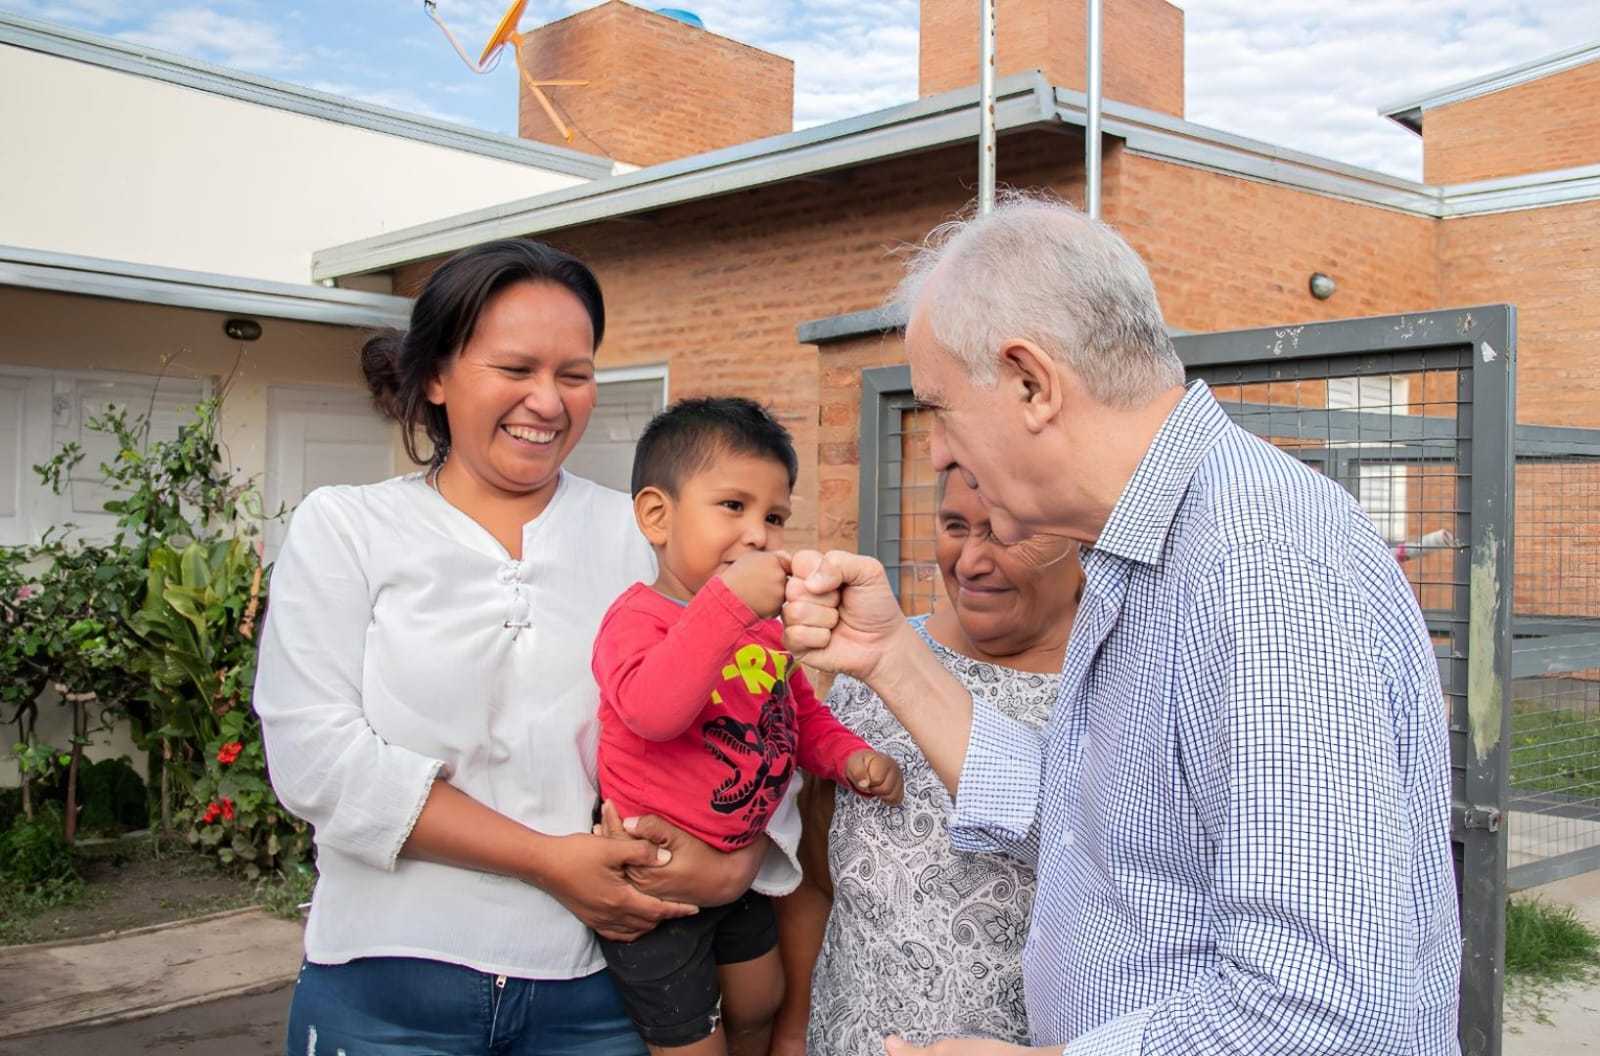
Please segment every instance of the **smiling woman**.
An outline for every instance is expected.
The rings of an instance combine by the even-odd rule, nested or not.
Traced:
[[[749,887],[769,847],[764,837],[739,853],[721,854],[654,818],[640,824],[657,842],[592,836],[598,693],[588,661],[604,609],[633,582],[655,577],[653,553],[635,526],[628,498],[563,470],[596,404],[594,357],[606,323],[599,285],[584,263],[539,243],[512,239],[466,250],[438,268],[417,299],[409,331],[375,336],[364,348],[363,365],[377,404],[405,428],[408,453],[428,470],[368,486],[318,489],[297,508],[274,577],[255,686],[275,789],[285,806],[315,826],[320,876],[306,933],[306,960],[292,1002],[288,1051],[519,1053],[562,1051],[578,1056],[644,1056],[606,972],[593,934],[627,940]],[[794,867],[775,857],[779,877]]]

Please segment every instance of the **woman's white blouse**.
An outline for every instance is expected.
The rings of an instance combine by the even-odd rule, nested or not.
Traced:
[[[373,485],[319,488],[299,505],[271,580],[254,699],[263,727],[273,786],[286,807],[315,826],[319,874],[306,935],[306,957],[319,964],[372,956],[415,956],[526,978],[576,978],[600,969],[603,962],[589,930],[545,891],[515,879],[398,856],[436,778],[443,777],[472,798],[543,833],[562,835],[589,831],[596,795],[597,691],[590,668],[593,639],[606,608],[633,582],[655,578],[654,554],[638,532],[628,497],[564,472],[547,509],[523,528],[522,560],[514,560],[490,534],[413,474]],[[770,855],[758,886],[776,893],[799,879],[791,856]],[[793,805],[771,835],[789,853],[799,834]]]

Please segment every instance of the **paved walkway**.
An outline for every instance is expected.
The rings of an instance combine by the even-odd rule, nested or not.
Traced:
[[[117,933],[87,941],[72,941],[5,948],[0,954],[0,1040],[73,1027],[89,1026],[156,1014],[201,1003],[280,987],[294,979],[301,961],[301,924],[274,917],[259,909],[245,909],[177,923]]]
[[[1600,978],[1583,985],[1562,987],[1536,994],[1521,994],[1513,987],[1506,1005],[1506,1027],[1503,1037],[1503,1056],[1587,1056],[1600,1053]],[[1579,917],[1600,929],[1600,870],[1527,891],[1518,896],[1537,898],[1550,903],[1571,906]]]

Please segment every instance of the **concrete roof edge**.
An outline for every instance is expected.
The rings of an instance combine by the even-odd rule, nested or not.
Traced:
[[[1229,174],[1429,217],[1441,216],[1439,188],[1218,130],[1166,114],[1110,101],[1102,109],[1105,133],[1122,138],[1130,152]],[[1055,89],[1062,121],[1079,126],[1086,124],[1086,100],[1082,92],[1059,88]]]
[[[977,88],[944,93],[886,109],[648,167],[320,250],[313,255],[313,279],[324,279],[365,272],[453,251],[491,238],[527,235],[650,210],[960,142],[976,136]],[[1002,78],[996,89],[996,124],[1002,131],[1058,122],[1051,86],[1037,70]]]
[[[384,294],[181,269],[0,244],[0,285],[216,311],[359,327],[408,326],[412,302],[407,298]]]
[[[587,179],[609,175],[614,162],[572,150],[488,132],[248,74],[193,59],[0,11],[0,43],[319,119]]]
[[[1600,40],[1593,40],[1537,58],[1528,62],[1447,86],[1428,93],[1380,106],[1377,113],[1420,133],[1424,110],[1464,101],[1516,86],[1595,61],[1600,61]]]
[[[1453,218],[1580,203],[1600,199],[1600,164],[1595,164],[1447,186],[1440,189],[1444,218]]]
[[[824,345],[864,336],[888,333],[903,329],[907,322],[903,311],[897,307],[881,306],[874,308],[825,317],[804,322],[797,327],[797,341],[802,344]]]

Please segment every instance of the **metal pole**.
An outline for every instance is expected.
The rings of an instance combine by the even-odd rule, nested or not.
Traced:
[[[980,0],[980,94],[979,181],[978,212],[982,215],[992,211],[995,201],[996,171],[995,68],[996,34],[994,0]]]
[[[1101,56],[1102,49],[1101,20],[1101,0],[1087,0],[1087,90],[1086,161],[1086,211],[1091,218],[1099,218],[1101,211]]]

